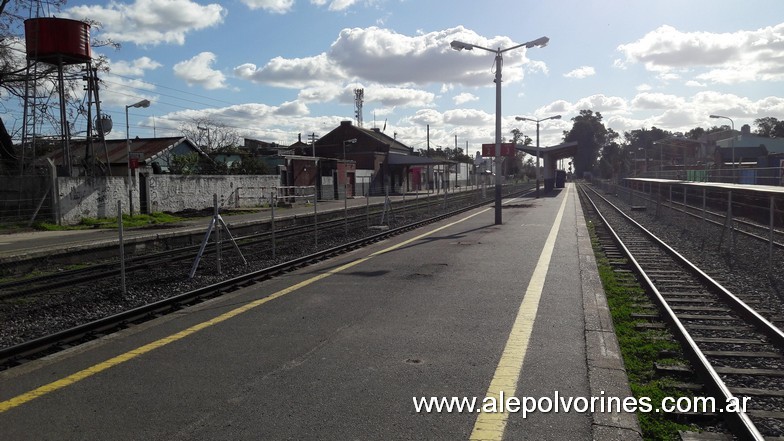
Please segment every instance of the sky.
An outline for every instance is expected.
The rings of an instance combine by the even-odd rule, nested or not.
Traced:
[[[784,119],[784,12],[780,0],[658,0],[654,3],[632,0],[567,0],[557,1],[499,0],[234,0],[218,2],[183,0],[116,0],[100,2],[70,1],[54,16],[99,21],[91,31],[92,37],[120,42],[121,48],[93,47],[94,55],[103,54],[110,60],[110,73],[100,73],[102,110],[113,118],[115,129],[109,137],[124,137],[125,106],[148,98],[151,107],[129,109],[130,137],[177,136],[182,125],[201,117],[222,123],[245,137],[288,145],[313,133],[318,137],[334,129],[343,120],[355,120],[354,89],[364,89],[363,127],[377,127],[412,148],[427,148],[429,130],[431,148],[459,146],[472,155],[485,143],[494,143],[496,110],[495,53],[480,49],[457,51],[449,46],[453,39],[501,51],[546,36],[550,42],[544,47],[510,49],[502,54],[502,136],[508,141],[514,128],[536,140],[536,123],[515,121],[516,116],[539,119],[561,114],[562,118],[540,123],[541,146],[558,144],[582,108],[601,113],[605,126],[619,132],[655,127],[675,132],[730,123],[708,117],[713,113],[731,118],[736,129],[761,117]]]

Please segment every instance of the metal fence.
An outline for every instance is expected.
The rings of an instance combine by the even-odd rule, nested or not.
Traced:
[[[52,196],[54,192],[51,179],[47,176],[35,175],[7,177],[7,176],[0,177],[0,225],[4,226],[19,225],[31,225],[35,222],[40,221],[56,222]]]

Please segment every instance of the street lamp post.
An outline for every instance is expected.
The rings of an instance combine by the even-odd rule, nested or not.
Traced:
[[[343,181],[344,193],[344,233],[346,237],[348,234],[348,227],[347,204],[347,191],[348,187],[347,178],[346,148],[346,144],[353,144],[357,142],[357,138],[352,138],[354,139],[344,140],[342,144],[343,146],[343,173],[344,177]]]
[[[718,118],[730,120],[732,132],[731,145],[732,158],[733,178],[733,183],[735,183],[735,169],[736,167],[734,139],[735,140],[734,122],[731,118],[724,116],[712,114],[708,116],[711,118]]]
[[[455,40],[450,43],[451,47],[456,50],[471,50],[475,48],[484,50],[496,54],[495,63],[496,71],[495,75],[496,91],[496,122],[495,145],[495,166],[496,170],[495,185],[495,224],[499,226],[502,222],[501,202],[502,198],[501,179],[500,171],[501,169],[501,90],[502,68],[503,60],[501,55],[505,52],[525,46],[526,48],[541,47],[546,46],[549,41],[549,37],[540,37],[540,38],[502,50],[501,48],[493,49],[488,48]]]
[[[539,198],[540,178],[540,150],[539,131],[540,123],[544,121],[549,120],[560,119],[562,115],[556,115],[541,119],[537,119],[521,117],[514,118],[518,121],[528,121],[536,123],[536,151],[537,155],[536,164],[536,192],[535,194],[536,198]]]
[[[126,128],[126,141],[127,167],[128,171],[127,175],[128,183],[127,181],[129,196],[129,215],[133,215],[133,196],[132,176],[130,154],[129,122],[128,109],[132,107],[135,108],[146,108],[150,106],[150,100],[145,99],[136,103],[125,106]]]

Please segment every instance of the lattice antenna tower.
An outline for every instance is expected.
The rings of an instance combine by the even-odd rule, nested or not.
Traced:
[[[355,114],[358,128],[363,126],[363,121],[362,110],[364,98],[364,89],[359,88],[354,90],[355,98]]]

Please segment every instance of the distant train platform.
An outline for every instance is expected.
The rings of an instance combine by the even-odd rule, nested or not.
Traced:
[[[591,242],[574,183],[541,198],[505,198],[502,225],[495,225],[493,206],[479,208],[160,317],[49,356],[0,372],[0,425],[3,439],[104,439],[185,440],[198,439],[364,439],[511,440],[516,439],[641,440],[635,414],[595,409],[533,411],[513,410],[514,398],[523,403],[631,396],[593,254]],[[474,403],[496,403],[496,407],[467,407],[473,398]]]

